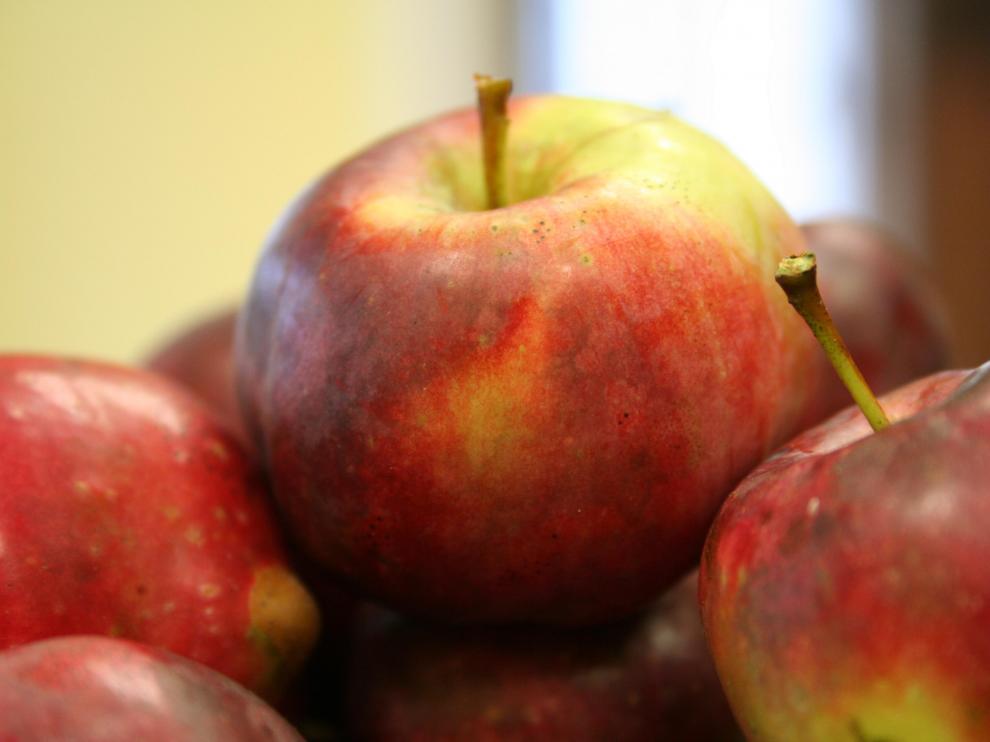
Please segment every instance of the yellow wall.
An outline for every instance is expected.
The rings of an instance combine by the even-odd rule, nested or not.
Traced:
[[[281,2],[237,0],[0,0],[0,351],[38,351],[135,361],[182,324],[240,297],[246,289],[261,242],[281,210],[302,187],[326,167],[384,133],[442,110],[472,102],[471,72],[510,74],[509,24],[499,0],[325,0]]]

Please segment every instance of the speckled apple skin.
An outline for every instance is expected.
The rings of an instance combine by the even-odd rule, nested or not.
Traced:
[[[450,621],[593,622],[629,614],[668,587],[697,561],[705,532],[722,499],[741,476],[793,430],[816,350],[771,277],[779,257],[804,248],[798,229],[751,174],[719,145],[669,115],[621,105],[554,97],[517,100],[511,108],[509,192],[513,206],[475,211],[481,177],[476,113],[460,111],[386,140],[330,173],[304,194],[275,230],[259,264],[235,343],[236,365],[247,418],[268,465],[278,500],[301,543],[320,561],[367,594],[401,609]]]
[[[858,410],[849,409],[794,439],[750,474],[724,504],[706,544],[700,586],[703,619],[718,671],[738,719],[751,740],[826,742],[893,740],[897,742],[975,742],[990,739],[990,468],[990,365],[960,387],[968,372],[943,372],[901,387],[880,400],[896,424],[874,435]]]
[[[48,639],[0,652],[0,738],[6,742],[37,742],[41,740],[71,740],[75,742],[170,742],[193,740],[200,742],[302,742],[302,737],[266,703],[224,676],[204,666],[164,650],[119,639],[87,636]]]
[[[201,404],[169,381],[149,373],[101,363],[28,356],[1,356],[0,369],[0,649],[48,637],[72,634],[99,634],[142,640],[197,660],[257,690],[274,696],[314,641],[319,619],[311,599],[287,568],[271,508],[259,476],[239,444]]]
[[[554,627],[443,627],[406,620],[386,611],[366,607],[359,614],[348,685],[352,739],[364,742],[489,742],[563,740],[570,742],[658,742],[741,742],[742,738],[722,691],[704,639],[697,603],[697,572],[692,572],[639,617],[607,626],[573,629]]]

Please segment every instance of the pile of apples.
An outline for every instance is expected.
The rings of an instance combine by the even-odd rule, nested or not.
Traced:
[[[0,740],[610,740],[990,740],[990,369],[940,372],[947,362],[946,322],[921,268],[874,226],[845,219],[797,227],[761,184],[721,145],[669,114],[617,103],[545,95],[508,100],[509,83],[479,76],[479,108],[453,112],[388,138],[335,168],[302,194],[272,232],[243,306],[189,329],[136,369],[83,360],[9,355],[0,357]],[[810,249],[817,254],[824,298],[867,380],[883,392],[925,375],[879,400],[892,423],[872,433],[773,277],[780,260]]]

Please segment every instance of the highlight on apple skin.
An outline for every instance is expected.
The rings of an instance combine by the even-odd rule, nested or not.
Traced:
[[[259,472],[239,443],[200,402],[166,379],[144,371],[103,363],[34,356],[0,356],[0,528],[3,574],[0,584],[0,650],[60,634],[97,634],[127,638],[161,646],[212,667],[266,697],[277,697],[312,647],[319,629],[319,615],[312,598],[289,567],[276,520]]]
[[[850,408],[795,438],[753,471],[729,497],[714,524],[705,547],[700,582],[702,615],[716,666],[734,712],[749,737],[767,742],[893,740],[900,742],[976,742],[990,738],[990,531],[990,366],[973,371],[942,372],[911,383],[880,398],[893,423],[873,435],[858,409]]]
[[[260,260],[234,345],[239,389],[249,427],[269,467],[276,497],[296,537],[314,558],[367,595],[405,611],[449,621],[587,623],[617,618],[643,607],[690,569],[720,502],[739,478],[794,430],[815,386],[814,346],[772,282],[773,265],[803,244],[799,230],[759,182],[722,146],[669,114],[622,104],[549,96],[510,101],[505,207],[485,210],[477,115],[473,110],[454,112],[385,140],[333,170],[305,192],[277,226]]]
[[[119,639],[91,636],[76,636],[47,639],[0,652],[0,738],[7,742],[34,742],[42,740],[70,740],[77,742],[173,742],[192,739],[202,742],[302,742],[302,737],[264,701],[221,674],[165,650]]]

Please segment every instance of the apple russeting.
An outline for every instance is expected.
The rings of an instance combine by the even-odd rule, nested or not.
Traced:
[[[749,737],[768,742],[894,740],[901,742],[973,742],[990,739],[990,534],[990,366],[972,371],[946,371],[920,379],[883,396],[876,409],[866,406],[878,432],[871,433],[866,417],[853,406],[794,439],[755,469],[728,498],[713,525],[705,547],[700,582],[702,614],[716,666],[734,712]]]
[[[267,704],[228,678],[204,666],[161,649],[124,640],[90,636],[74,636],[42,640],[0,652],[0,738],[6,742],[35,742],[43,740],[71,740],[75,742],[173,742],[184,740],[203,742],[302,742],[302,737]]]
[[[71,634],[97,634],[134,639],[166,648],[209,666],[270,697],[277,695],[314,643],[320,619],[313,600],[290,569],[260,475],[238,442],[199,401],[166,379],[150,373],[101,363],[31,356],[0,356],[0,541],[3,573],[0,582],[0,649],[48,637]]]
[[[487,209],[477,114],[460,110],[395,135],[339,166],[308,189],[279,223],[264,251],[236,331],[235,362],[246,419],[266,462],[277,499],[296,537],[313,557],[366,594],[405,611],[452,621],[588,623],[622,616],[643,607],[692,567],[717,506],[739,478],[791,433],[804,408],[816,350],[769,277],[778,260],[803,244],[798,228],[754,176],[720,144],[669,114],[618,103],[538,95],[508,102],[511,126],[503,153],[505,203]]]

